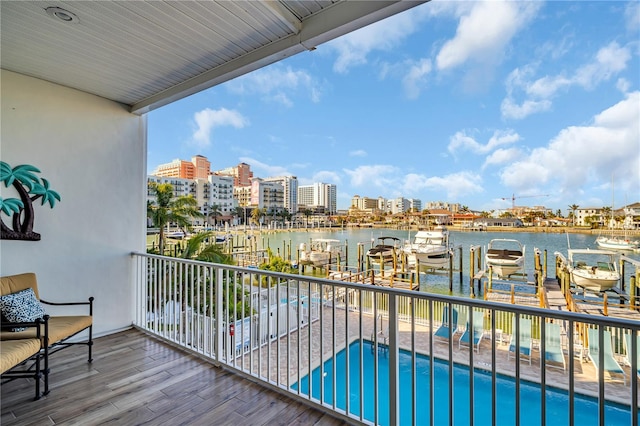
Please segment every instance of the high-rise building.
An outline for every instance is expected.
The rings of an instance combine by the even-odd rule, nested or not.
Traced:
[[[352,199],[351,203],[351,207],[365,212],[372,213],[378,210],[378,200],[373,198],[365,197],[360,197],[359,195],[355,195]]]
[[[409,205],[409,209],[410,209],[414,212],[421,212],[422,210],[422,203],[420,199],[416,199],[410,198],[412,199],[408,199]]]
[[[206,179],[210,173],[210,163],[205,156],[197,155],[191,158],[193,159],[190,161],[176,159],[169,163],[162,164],[157,166],[152,175],[163,177],[172,177],[184,179]]]
[[[302,185],[298,187],[298,205],[315,210],[324,210],[325,213],[330,214],[335,214],[337,209],[337,194],[336,185],[324,183],[315,183],[311,185]]]
[[[252,180],[250,196],[250,205],[255,206],[261,209],[265,209],[268,214],[272,215],[284,210],[284,189],[282,185],[276,182],[271,182],[258,178],[253,178]]]
[[[172,185],[173,189],[173,197],[188,196],[190,195],[196,197],[196,184],[193,180],[171,177],[148,176],[147,181],[149,183],[163,184],[167,183]],[[156,201],[156,196],[148,187],[148,192],[147,197],[148,201]]]
[[[218,206],[218,212],[224,217],[231,216],[236,205],[236,203],[233,192],[233,177],[213,174],[208,177],[209,197],[207,201],[208,210],[210,211],[213,206]]]
[[[227,168],[214,172],[215,174],[233,176],[234,178],[234,187],[247,186],[251,186],[251,180],[253,177],[253,173],[250,169],[249,165],[245,163],[240,163],[236,166]]]
[[[298,200],[298,182],[297,177],[293,176],[279,176],[277,177],[271,177],[263,179],[266,182],[274,182],[279,184],[283,186],[284,190],[284,208],[288,210],[290,214],[295,214],[297,212]]]

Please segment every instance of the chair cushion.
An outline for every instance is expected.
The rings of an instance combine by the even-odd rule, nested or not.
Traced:
[[[9,322],[31,322],[37,319],[41,318],[45,315],[45,311],[36,297],[32,287],[18,292],[0,296],[0,310],[5,319]],[[23,331],[25,328],[19,329],[17,328],[13,331]]]
[[[24,273],[20,274],[0,277],[0,295],[5,295],[18,292],[32,287],[37,298],[39,299],[39,295],[36,276],[35,273]]]
[[[40,342],[36,339],[22,339],[20,340],[1,341],[0,346],[0,373],[3,373],[31,357],[40,351]]]
[[[36,339],[21,339],[19,340],[12,340],[0,343],[0,373],[3,373],[19,364],[23,361],[28,359],[40,351],[40,342]]]
[[[87,328],[92,325],[92,316],[56,316],[50,317],[48,322],[49,344],[50,345],[65,339]],[[10,340],[34,338],[37,336],[35,327],[31,327],[23,331],[17,333],[13,332],[0,332],[0,340]],[[41,332],[44,337],[44,326],[42,326]]]

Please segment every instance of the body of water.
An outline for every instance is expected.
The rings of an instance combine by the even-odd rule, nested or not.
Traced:
[[[463,276],[461,281],[458,272],[454,273],[452,294],[470,296],[469,279],[470,246],[482,246],[483,255],[486,251],[486,247],[491,239],[501,238],[516,239],[525,245],[526,271],[534,271],[534,252],[536,248],[543,252],[547,251],[547,268],[549,276],[554,276],[555,259],[554,252],[558,251],[566,257],[569,244],[573,248],[598,248],[595,242],[597,236],[589,234],[531,233],[523,232],[512,233],[508,232],[464,232],[450,231],[450,241],[453,245],[461,247],[463,264],[462,269]],[[302,242],[308,244],[311,239],[328,238],[339,240],[341,244],[348,244],[348,266],[357,266],[358,243],[363,243],[366,249],[377,243],[379,237],[389,236],[398,238],[404,241],[412,239],[416,231],[404,231],[384,229],[360,229],[328,230],[282,232],[263,234],[257,238],[258,248],[270,247],[273,252],[286,253],[291,246],[292,259],[296,259],[296,251]],[[434,274],[421,274],[421,281],[420,290],[444,294],[450,294],[448,273],[441,272]],[[636,253],[624,252],[626,256],[640,261],[640,254]],[[633,268],[627,268],[626,275],[630,276]],[[459,263],[457,258],[454,263],[454,267],[458,267]],[[461,252],[456,249],[456,256]],[[627,277],[627,286],[629,281]]]
[[[335,403],[338,408],[346,410],[346,398],[349,398],[350,413],[360,416],[360,403],[362,399],[365,419],[374,421],[377,408],[379,424],[389,424],[389,402],[388,389],[389,375],[388,358],[379,350],[378,363],[377,388],[374,381],[375,375],[373,344],[365,340],[361,350],[360,342],[354,342],[349,347],[349,372],[346,371],[346,350],[339,351],[335,358],[325,361],[322,370],[318,367],[311,374],[311,396],[320,399],[320,381],[323,377],[324,402],[331,405],[334,401],[333,380],[335,367]],[[434,416],[437,424],[469,425],[470,386],[468,366],[455,365],[453,375],[453,420],[449,422],[449,363],[444,361],[434,360]],[[428,425],[430,417],[430,358],[417,353],[415,382],[416,394],[416,425]],[[474,424],[492,424],[492,393],[490,372],[474,369]],[[412,361],[410,352],[401,350],[399,354],[400,424],[412,425]],[[519,425],[541,425],[541,387],[536,383],[520,381],[520,402]],[[515,381],[509,377],[497,375],[496,406],[499,425],[516,425],[515,398]],[[553,425],[569,424],[569,401],[566,391],[548,386],[544,389],[546,424]],[[598,410],[597,399],[576,394],[574,401],[575,424],[581,426],[598,425]],[[631,412],[630,407],[608,402],[605,406],[605,425],[631,424]],[[301,393],[309,394],[309,377],[305,376],[299,382]],[[347,374],[350,387],[347,396],[346,387]],[[362,356],[362,377],[360,377],[360,360]],[[379,390],[376,401],[374,390]],[[363,393],[359,392],[361,380]]]

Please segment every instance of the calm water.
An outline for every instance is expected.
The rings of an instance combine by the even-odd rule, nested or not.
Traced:
[[[360,342],[355,342],[349,346],[350,413],[360,416],[360,399],[364,403],[364,417],[372,422],[375,418],[374,410],[377,406],[379,423],[388,424],[389,409],[388,404],[388,358],[380,351],[378,358],[378,401],[376,405],[374,390],[374,359],[371,342],[365,342],[362,349],[363,369],[363,396],[360,395]],[[430,359],[424,355],[416,354],[416,425],[429,425],[430,375]],[[470,425],[469,414],[470,384],[468,367],[456,365],[454,369],[453,400],[454,412],[453,425]],[[492,391],[490,374],[480,370],[474,370],[474,425],[491,424]],[[434,366],[434,386],[436,390],[434,406],[435,424],[449,424],[449,382],[449,363],[435,359]],[[520,425],[541,425],[541,387],[535,383],[520,381]],[[401,350],[399,355],[400,424],[411,425],[412,374],[410,353]],[[515,425],[515,380],[499,375],[497,379],[497,423],[501,425]],[[547,425],[568,425],[568,398],[566,392],[552,387],[545,387],[545,412]],[[598,408],[596,399],[579,395],[575,395],[575,425],[588,426],[598,424]],[[346,409],[346,349],[335,356],[336,397],[335,401],[337,408]],[[631,420],[630,407],[614,404],[605,404],[605,425],[629,425]],[[325,403],[333,404],[333,380],[334,358],[323,363]],[[312,397],[319,399],[321,370],[318,366],[312,373]],[[309,376],[300,379],[300,391],[309,395]]]
[[[481,246],[485,254],[487,244],[491,239],[498,238],[516,239],[525,245],[526,262],[525,267],[527,271],[532,271],[534,267],[534,249],[547,250],[548,275],[553,276],[554,260],[554,252],[558,251],[567,256],[568,243],[566,234],[548,233],[530,233],[520,232],[516,233],[500,232],[462,232],[450,231],[450,240],[454,245],[462,247],[463,269],[463,277],[461,282],[458,273],[454,273],[452,294],[469,296],[469,270],[470,246]],[[345,230],[302,232],[284,232],[265,234],[258,238],[258,246],[264,248],[269,247],[275,252],[285,253],[290,245],[293,258],[301,242],[309,244],[310,239],[327,238],[340,240],[342,244],[348,244],[348,265],[357,266],[357,243],[365,243],[367,248],[371,247],[372,241],[377,242],[378,237],[389,236],[399,238],[403,241],[411,239],[415,235],[415,231],[404,231],[381,229],[351,229]],[[449,294],[448,273],[437,274],[421,274],[421,290],[438,293]],[[577,234],[569,234],[571,248],[597,248],[595,241],[597,235]],[[640,261],[640,254],[624,253],[628,256]],[[457,258],[454,263],[455,268],[459,264]],[[631,274],[631,268],[627,268],[627,275]]]

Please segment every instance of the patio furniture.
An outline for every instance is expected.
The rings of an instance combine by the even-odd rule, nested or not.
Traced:
[[[531,337],[531,319],[519,318],[520,325],[519,334],[516,336],[516,318],[514,317],[512,321],[512,336],[510,342],[508,354],[508,360],[513,356],[515,359],[516,345],[516,338],[518,339],[520,356],[526,356],[530,365],[531,363],[532,342]]]
[[[41,368],[41,361],[43,357],[41,354],[41,339],[46,338],[48,326],[47,322],[49,317],[45,315],[44,319],[38,319],[33,322],[26,322],[9,324],[3,323],[1,329],[11,329],[17,326],[22,327],[34,327],[36,331],[36,337],[21,339],[0,341],[0,379],[2,384],[6,383],[19,378],[26,378],[33,379],[35,384],[35,395],[34,400],[38,400],[41,396],[40,389],[40,381],[44,377],[45,385],[45,389],[48,389],[48,373]]]
[[[440,337],[446,339],[448,339],[454,335],[457,331],[458,312],[455,308],[451,308],[451,324],[449,324],[450,315],[449,312],[449,306],[445,306],[443,311],[442,318],[442,322],[440,327],[435,331],[434,336]]]
[[[479,346],[484,334],[484,313],[481,311],[473,311],[473,329],[471,329],[470,323],[468,320],[466,325],[466,329],[459,339],[459,350],[462,344],[471,345],[476,352],[479,352]]]
[[[93,297],[89,298],[87,302],[50,302],[39,298],[37,282],[35,273],[24,273],[16,275],[0,277],[0,308],[7,321],[3,321],[3,325],[0,337],[4,348],[5,342],[29,339],[36,339],[41,342],[39,352],[44,364],[42,372],[45,378],[44,396],[48,393],[49,356],[69,346],[86,345],[88,349],[88,362],[92,362]],[[41,305],[62,306],[80,306],[88,308],[88,315],[62,316],[48,316]],[[22,320],[16,319],[23,315],[40,315],[26,321],[33,323],[29,327],[16,322],[26,322]],[[46,327],[42,324],[37,328],[34,323],[37,318],[43,318],[48,317]],[[89,336],[85,339],[71,339],[86,330]],[[14,346],[16,343],[8,343],[9,347]]]
[[[624,333],[624,337],[625,351],[626,351],[625,360],[630,367],[632,364],[631,359],[632,361],[632,335]],[[640,336],[634,333],[636,338],[636,351],[635,355],[636,365],[636,373],[639,379],[640,377],[640,356],[638,355],[640,352]]]
[[[553,323],[545,323],[545,345],[544,358],[547,366],[556,367],[562,366],[563,370],[566,371],[566,363],[562,347],[561,336],[561,329],[559,324]]]
[[[611,333],[606,330],[602,330],[603,336],[603,347],[600,349],[599,340],[599,333],[598,329],[588,328],[588,357],[594,365],[596,369],[596,375],[598,375],[601,369],[610,374],[608,375],[617,374],[623,376],[623,381],[626,385],[626,374],[614,357],[613,354]],[[603,355],[603,363],[601,364],[600,358],[601,350]]]

